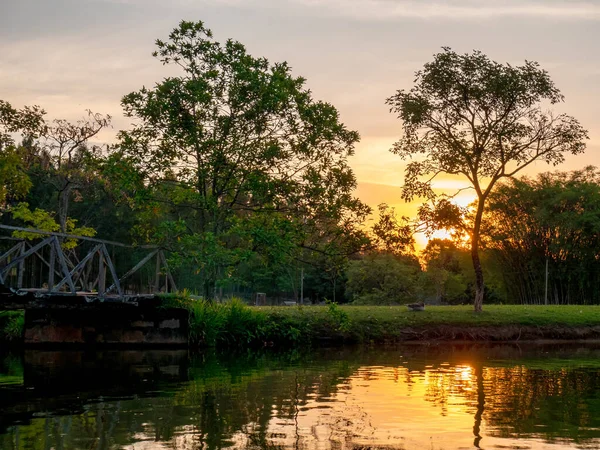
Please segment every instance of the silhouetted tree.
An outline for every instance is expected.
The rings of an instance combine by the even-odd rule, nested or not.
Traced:
[[[556,165],[563,161],[565,153],[579,154],[584,151],[587,132],[574,117],[563,114],[556,115],[543,109],[545,103],[554,104],[563,101],[563,97],[546,72],[535,62],[526,61],[521,67],[492,61],[478,50],[461,56],[447,47],[416,73],[415,86],[409,91],[400,90],[386,101],[403,122],[403,136],[391,150],[404,159],[414,159],[406,166],[403,198],[408,201],[421,196],[435,203],[436,197],[430,183],[441,174],[460,175],[466,178],[477,195],[476,209],[470,230],[472,260],[476,278],[475,311],[482,311],[484,281],[479,252],[481,224],[487,198],[498,181],[513,176],[536,160]]]

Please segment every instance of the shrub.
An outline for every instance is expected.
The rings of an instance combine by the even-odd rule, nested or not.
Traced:
[[[0,312],[0,341],[6,341],[13,342],[22,340],[24,331],[24,311],[6,311],[4,312]]]

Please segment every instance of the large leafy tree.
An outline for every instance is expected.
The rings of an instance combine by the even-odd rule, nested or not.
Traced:
[[[155,55],[163,64],[179,67],[181,74],[163,80],[152,88],[143,88],[124,97],[122,102],[126,115],[136,119],[132,130],[120,133],[120,145],[123,161],[137,169],[147,188],[157,187],[160,193],[144,199],[145,204],[162,209],[173,220],[162,224],[163,236],[177,236],[170,242],[197,263],[207,294],[213,296],[215,280],[232,276],[230,268],[261,249],[279,262],[294,255],[289,243],[298,251],[329,252],[335,243],[335,252],[353,250],[361,243],[362,233],[356,228],[368,212],[368,208],[354,197],[355,178],[346,161],[359,137],[357,132],[347,129],[340,121],[338,111],[330,104],[314,100],[303,78],[293,76],[287,63],[270,64],[266,59],[251,56],[241,43],[231,40],[219,44],[202,22],[183,22],[170,35],[167,41],[158,40]]]
[[[481,223],[487,200],[498,180],[511,177],[535,161],[556,165],[562,162],[566,153],[578,154],[584,151],[587,132],[576,119],[565,114],[555,114],[546,110],[546,105],[562,102],[563,97],[546,72],[537,63],[527,61],[521,66],[497,63],[478,51],[461,56],[447,47],[416,73],[415,86],[408,91],[400,90],[386,101],[403,122],[403,135],[391,150],[401,157],[412,160],[406,165],[403,198],[408,201],[418,197],[425,197],[433,203],[434,207],[422,210],[431,217],[431,210],[436,211],[436,196],[431,185],[432,181],[441,174],[459,175],[467,179],[477,196],[473,220],[469,229],[471,255],[476,278],[475,311],[482,311],[484,284],[483,273],[479,254]],[[446,197],[437,215],[447,225],[448,218],[458,216]]]

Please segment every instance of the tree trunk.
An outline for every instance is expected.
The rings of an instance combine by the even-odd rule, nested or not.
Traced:
[[[67,180],[65,186],[59,194],[58,217],[59,218],[60,230],[63,233],[67,233],[67,222],[69,205],[70,197],[73,187],[72,183]]]
[[[482,268],[479,253],[479,249],[480,231],[484,205],[484,199],[480,198],[479,200],[473,228],[471,244],[471,255],[475,273],[476,289],[474,303],[474,312],[481,312],[482,310],[484,291],[484,281]]]

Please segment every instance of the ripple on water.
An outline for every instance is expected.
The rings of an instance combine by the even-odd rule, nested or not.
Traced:
[[[101,352],[55,357],[50,353],[10,357],[10,364],[0,363],[0,449],[77,448],[194,449],[198,448],[415,449],[529,448],[536,449],[600,448],[600,350],[595,346],[438,346],[423,347],[410,346],[384,350],[342,349],[313,353],[306,359],[299,355],[204,355],[199,359],[186,353],[154,352]]]

